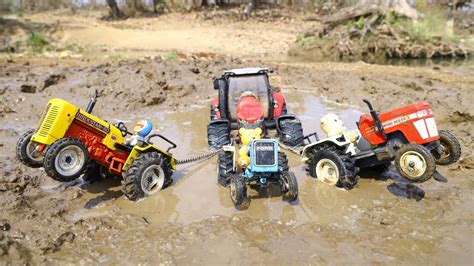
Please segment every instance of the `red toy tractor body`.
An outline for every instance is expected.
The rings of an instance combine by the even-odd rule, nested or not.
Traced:
[[[406,106],[378,115],[383,127],[385,135],[389,135],[400,131],[408,143],[414,143],[424,145],[436,141],[440,139],[430,104],[423,102]],[[360,117],[359,129],[363,137],[372,145],[379,145],[387,142],[387,139],[381,131],[376,130],[374,118],[369,114],[365,114]]]

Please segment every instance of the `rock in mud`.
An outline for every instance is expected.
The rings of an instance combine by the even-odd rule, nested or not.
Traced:
[[[62,234],[54,241],[54,242],[46,244],[47,245],[41,248],[43,254],[54,253],[60,250],[62,246],[66,243],[71,243],[73,242],[75,238],[75,234],[71,232],[66,232]]]
[[[65,75],[61,74],[53,74],[46,78],[43,84],[42,90],[43,88],[43,90],[53,85],[55,85],[65,80],[66,79]]]
[[[21,92],[28,93],[36,93],[37,89],[36,86],[32,85],[23,84],[22,86],[21,84],[20,90]]]

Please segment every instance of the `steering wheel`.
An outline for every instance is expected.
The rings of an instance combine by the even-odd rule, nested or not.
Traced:
[[[125,137],[129,134],[131,135],[133,134],[129,132],[127,128],[123,122],[120,122],[117,124],[117,128],[121,131],[122,136]]]

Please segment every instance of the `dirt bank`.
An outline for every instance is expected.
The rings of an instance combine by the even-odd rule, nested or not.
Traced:
[[[450,73],[440,69],[379,66],[362,63],[269,63],[283,78],[290,109],[306,121],[317,121],[320,101],[324,97],[336,103],[324,103],[334,108],[367,111],[361,104],[362,98],[371,98],[379,110],[385,110],[416,101],[427,101],[431,103],[440,128],[448,128],[459,138],[463,147],[463,156],[460,162],[449,167],[439,167],[440,173],[448,179],[446,183],[433,180],[416,186],[426,194],[420,201],[405,199],[402,193],[393,192],[400,184],[393,180],[362,179],[357,188],[349,192],[340,191],[306,177],[296,157],[290,157],[290,167],[297,173],[301,194],[298,204],[290,205],[280,199],[261,192],[253,201],[249,210],[241,212],[234,209],[225,189],[217,187],[214,159],[199,165],[185,166],[174,175],[175,185],[138,204],[123,199],[116,179],[92,184],[71,183],[64,185],[49,179],[41,169],[30,169],[21,165],[14,157],[14,145],[20,133],[34,126],[46,101],[52,97],[61,97],[84,107],[92,90],[102,91],[94,114],[113,122],[124,120],[129,124],[141,117],[151,117],[159,129],[178,140],[180,146],[175,155],[182,157],[189,153],[199,153],[206,150],[205,133],[207,106],[214,93],[210,79],[226,68],[262,65],[262,62],[246,62],[228,57],[209,54],[189,54],[172,61],[159,58],[121,61],[29,58],[0,61],[1,98],[0,131],[0,206],[2,213],[0,220],[0,257],[3,262],[60,263],[108,263],[112,264],[145,263],[288,264],[315,263],[468,263],[473,260],[473,175],[474,171],[472,94],[474,81],[472,75]],[[304,123],[305,133],[318,126]]]

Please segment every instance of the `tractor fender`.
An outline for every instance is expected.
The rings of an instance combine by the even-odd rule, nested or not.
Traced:
[[[305,161],[309,159],[308,155],[312,150],[317,149],[323,149],[324,146],[328,146],[328,145],[336,147],[339,150],[343,150],[345,154],[346,153],[350,153],[355,156],[354,144],[348,141],[343,141],[337,140],[340,138],[338,137],[331,137],[329,138],[323,139],[319,141],[306,145],[303,149],[301,153],[302,160]]]
[[[170,160],[170,164],[173,170],[176,170],[176,164],[175,159],[172,154],[169,153],[164,150],[161,149],[154,145],[139,146],[137,145],[132,148],[132,149],[122,169],[123,173],[124,172],[126,171],[128,167],[133,161],[136,158],[142,153],[157,152],[162,154]]]
[[[287,115],[282,115],[276,118],[276,122],[275,124],[277,125],[275,125],[278,132],[282,131],[280,129],[280,125],[282,121],[289,119],[296,119],[298,118],[294,115],[290,114],[285,114]]]

